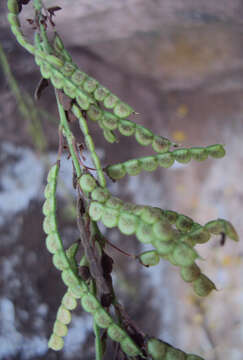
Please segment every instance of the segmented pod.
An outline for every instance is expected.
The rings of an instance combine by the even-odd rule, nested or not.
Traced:
[[[141,354],[141,352],[135,344],[133,340],[131,338],[127,337],[123,339],[120,344],[121,346],[121,348],[127,355],[132,357],[137,356]]]
[[[120,343],[124,340],[127,336],[126,332],[116,324],[114,323],[108,327],[108,331],[107,332],[109,337],[113,340]]]
[[[119,100],[117,96],[111,93],[109,93],[105,98],[103,102],[104,106],[108,109],[113,109],[118,102]]]
[[[88,192],[88,193],[93,191],[97,186],[96,182],[92,175],[88,174],[85,174],[81,176],[79,183],[81,188],[84,192]]]
[[[156,250],[149,250],[151,251],[146,251],[140,254],[138,257],[141,263],[145,266],[154,266],[158,264],[160,260],[160,256],[158,254]]]
[[[136,124],[128,120],[123,120],[125,119],[121,120],[120,120],[118,125],[118,129],[121,134],[125,136],[130,136],[134,134],[135,133],[136,125]]]
[[[119,211],[118,210],[106,207],[105,207],[101,216],[101,220],[105,226],[109,228],[116,227],[118,224],[119,215]]]
[[[225,150],[223,146],[224,145],[219,144],[216,144],[212,145],[206,147],[209,157],[210,156],[214,158],[221,158],[225,156]]]
[[[110,195],[109,190],[105,188],[97,187],[96,189],[92,191],[91,196],[91,198],[95,201],[99,202],[100,203],[104,203],[109,199]]]
[[[167,152],[157,155],[157,158],[158,164],[160,167],[167,168],[171,167],[174,163],[175,159],[174,156],[172,152]]]
[[[89,209],[89,214],[93,221],[98,221],[100,220],[105,209],[105,208],[102,203],[96,202],[91,202]]]
[[[103,135],[106,141],[110,143],[114,143],[119,141],[118,140],[116,136],[113,131],[106,129],[107,130],[103,130]]]
[[[175,224],[178,230],[182,232],[187,232],[191,230],[194,223],[192,219],[190,217],[183,215],[179,215],[177,219]]]
[[[81,300],[81,304],[85,311],[86,311],[93,314],[99,309],[102,309],[100,304],[98,300],[97,300],[95,296],[90,293],[85,295],[84,295]]]
[[[110,208],[119,210],[122,206],[123,205],[123,201],[117,197],[113,196],[111,196],[107,199],[106,203],[106,207],[109,207]]]
[[[158,166],[159,165],[156,157],[150,156],[146,156],[148,157],[140,158],[140,160],[142,169],[146,171],[151,172],[156,170]]]
[[[110,130],[115,130],[118,126],[118,122],[116,116],[115,117],[112,113],[106,112],[104,112],[103,115],[102,120],[102,124],[105,129]]]
[[[191,154],[189,149],[177,149],[173,151],[173,154],[176,161],[180,163],[186,163],[190,162],[191,158]]]
[[[152,147],[155,152],[162,153],[169,151],[170,148],[172,144],[171,141],[164,137],[155,135],[153,138]]]
[[[108,96],[109,92],[109,90],[101,85],[99,85],[96,89],[94,93],[94,96],[97,101],[104,101],[104,99]]]
[[[132,214],[126,213],[121,213],[118,223],[118,227],[121,232],[122,233],[126,235],[131,235],[135,233],[138,226],[139,220],[138,222],[138,217]]]
[[[153,233],[156,239],[163,242],[171,241],[175,236],[175,232],[169,223],[166,219],[160,219],[160,220],[153,224],[152,230],[153,228]]]
[[[190,151],[192,159],[193,159],[200,162],[203,161],[205,161],[208,157],[208,155],[207,148],[199,147],[194,147],[190,148]]]
[[[162,214],[161,209],[157,208],[149,207],[150,206],[146,206],[135,209],[135,214],[139,216],[145,222],[149,224],[153,224],[158,221],[161,217]]]
[[[58,320],[62,323],[66,325],[68,325],[71,321],[71,315],[70,311],[66,309],[63,305],[61,305],[58,310],[57,315],[57,320]]]
[[[64,296],[62,300],[62,303],[65,308],[69,310],[74,310],[77,306],[77,301],[75,297],[69,289]]]
[[[147,347],[148,354],[151,355],[152,359],[154,360],[158,360],[162,359],[165,355],[167,349],[167,345],[163,342],[157,339],[153,338],[152,338],[148,340]]]
[[[209,295],[211,291],[216,289],[216,287],[214,283],[206,276],[204,274],[200,274],[200,276],[194,281],[193,282],[193,288],[195,293],[199,296],[204,297]]]
[[[166,255],[172,254],[176,247],[176,245],[174,241],[161,241],[158,239],[156,239],[152,241],[152,243],[156,249],[159,255],[163,256]]]
[[[182,351],[178,349],[171,347],[173,346],[168,346],[167,349],[165,356],[165,360],[186,360],[186,354]]]
[[[194,263],[190,266],[182,267],[180,271],[180,274],[182,278],[185,282],[192,282],[194,281],[200,276],[201,272],[199,267]]]
[[[122,164],[114,164],[116,165],[108,166],[106,169],[106,171],[109,177],[115,180],[118,180],[122,178],[126,175],[126,169],[124,165]]]
[[[65,337],[67,335],[68,329],[66,325],[62,323],[58,320],[56,320],[54,324],[53,330],[54,334],[61,337]]]
[[[113,319],[111,317],[103,308],[99,308],[99,309],[95,311],[94,318],[95,321],[97,325],[101,328],[106,328],[106,329],[113,323]]]
[[[142,168],[140,160],[134,159],[133,159],[126,161],[124,164],[125,169],[127,174],[132,175],[130,176],[135,176],[139,174],[141,172]]]
[[[149,130],[141,126],[137,125],[136,127],[135,136],[136,139],[139,144],[143,146],[147,146],[151,144],[153,141],[154,136],[152,132]]]
[[[204,360],[202,357],[192,354],[187,354],[186,360]]]
[[[62,337],[55,334],[52,334],[48,342],[48,347],[55,351],[59,351],[63,348],[64,344],[63,338]]]
[[[191,266],[198,257],[198,255],[197,253],[192,247],[185,243],[181,242],[179,242],[175,248],[173,252],[172,256],[177,264],[180,266]]]

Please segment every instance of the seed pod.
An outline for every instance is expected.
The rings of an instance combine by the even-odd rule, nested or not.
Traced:
[[[105,203],[108,199],[110,196],[110,195],[109,191],[105,188],[97,187],[97,188],[93,190],[91,194],[91,198],[95,201],[97,201],[101,203]]]
[[[55,351],[58,351],[62,349],[64,345],[64,343],[63,338],[54,334],[52,334],[48,342],[48,348],[50,348]]]
[[[126,355],[134,357],[140,355],[141,353],[140,349],[136,346],[132,339],[128,337],[126,337],[126,338],[122,340],[120,344],[121,344],[121,348],[125,353]]]
[[[98,82],[93,78],[89,77],[84,81],[83,85],[83,89],[88,93],[93,93],[98,85]]]
[[[69,266],[69,264],[66,256],[63,250],[62,249],[55,253],[52,260],[54,265],[57,269],[62,271],[68,268]]]
[[[203,297],[209,295],[209,294],[211,291],[216,289],[215,285],[209,278],[202,274],[193,282],[193,288],[196,294],[199,296]]]
[[[142,216],[142,215],[144,211],[144,210],[148,208],[148,206],[142,205],[135,205],[133,209],[133,211],[134,215],[141,216]]]
[[[192,354],[187,354],[186,360],[204,360],[202,357]]]
[[[148,340],[147,347],[148,352],[151,356],[153,360],[161,360],[164,356],[166,352],[167,347],[166,344],[159,340],[154,338],[152,338]]]
[[[97,202],[91,202],[89,209],[89,214],[93,221],[98,221],[100,220],[105,208],[104,207],[103,205]]]
[[[125,118],[129,116],[133,113],[133,109],[128,105],[120,101],[116,104],[116,105],[114,109],[114,114],[120,118]]]
[[[169,210],[165,210],[164,213],[165,216],[171,224],[175,224],[176,221],[179,215],[177,212]]]
[[[101,308],[101,306],[99,302],[94,295],[93,295],[89,293],[89,294],[84,295],[81,300],[81,304],[84,310],[93,314],[95,314],[96,311]]]
[[[206,147],[207,151],[209,155],[210,156],[214,158],[221,158],[225,156],[225,150],[223,146],[224,145],[218,144],[214,144],[216,145],[211,145]]]
[[[167,138],[160,136],[154,136],[153,138],[152,147],[154,151],[159,153],[163,153],[168,151],[171,145],[171,143]]]
[[[106,202],[106,207],[109,207],[110,208],[119,210],[122,206],[123,205],[123,201],[117,197],[111,196],[110,196],[108,200]]]
[[[201,244],[205,243],[210,239],[210,235],[209,231],[207,231],[204,227],[200,226],[195,230],[191,229],[193,230],[188,234],[190,241],[194,242],[192,243],[197,243]]]
[[[141,217],[142,221],[147,223],[149,224],[153,224],[158,221],[161,217],[161,209],[157,208],[155,208],[148,206],[143,206],[142,208],[135,212],[135,213]]]
[[[199,267],[198,267],[195,263],[190,266],[186,267],[182,267],[180,271],[181,276],[184,281],[187,282],[192,282],[194,281],[200,276],[201,272]]]
[[[127,120],[121,119],[123,120],[120,120],[118,125],[118,129],[122,135],[126,136],[130,136],[134,134],[136,128],[136,124],[128,120]]]
[[[95,179],[89,174],[85,174],[81,176],[79,183],[81,188],[84,192],[88,192],[88,193],[94,190],[97,186]]]
[[[79,87],[81,86],[87,77],[87,75],[83,72],[78,69],[76,69],[76,70],[73,74],[71,78],[71,81],[76,85]]]
[[[158,165],[158,161],[157,161],[156,157],[151,156],[147,156],[147,157],[140,158],[141,165],[143,170],[150,172],[151,172],[157,169]]]
[[[104,210],[101,217],[101,220],[106,227],[110,228],[114,227],[118,225],[119,212],[117,210],[109,208],[104,208]]]
[[[106,168],[107,173],[109,177],[115,180],[118,180],[122,178],[126,175],[126,169],[124,165],[122,164],[117,164],[110,166]]]
[[[82,109],[84,110],[88,110],[90,105],[90,102],[88,96],[79,90],[78,94],[76,98],[76,100],[78,104],[81,108]]]
[[[48,235],[52,233],[56,233],[57,229],[56,228],[56,222],[55,215],[53,214],[48,215],[50,216],[45,217],[45,218],[43,222],[43,228],[44,232]]]
[[[145,128],[139,125],[136,126],[135,137],[137,141],[140,145],[147,146],[152,143],[153,139],[154,136],[152,132]]]
[[[97,310],[96,311],[94,315],[94,319],[97,325],[101,328],[108,328],[113,322],[113,320],[107,312],[102,308],[101,308]]]
[[[119,99],[118,98],[118,97],[110,93],[104,100],[103,103],[105,107],[109,109],[113,109],[116,105]]]
[[[54,49],[58,51],[59,52],[63,52],[61,51],[65,49],[65,48],[63,43],[59,35],[55,32],[53,42]]]
[[[115,134],[111,131],[107,129],[105,130],[103,130],[103,134],[106,141],[110,143],[114,143],[119,141],[118,140]]]
[[[208,157],[208,153],[206,148],[200,147],[193,147],[189,149],[191,154],[191,157],[195,160],[200,162],[206,160]]]
[[[72,99],[76,98],[77,93],[79,96],[80,92],[81,91],[77,91],[77,87],[70,81],[67,78],[66,81],[64,84],[63,90],[66,95]]]
[[[166,242],[172,240],[175,235],[174,230],[166,219],[162,219],[157,222],[153,224],[153,233],[157,240],[159,241]]]
[[[237,233],[232,224],[228,221],[224,220],[225,230],[226,235],[231,239],[235,241],[239,241],[239,238]]]
[[[55,86],[55,82],[57,85],[59,85],[59,77],[56,82],[55,81],[55,77],[53,74],[53,77],[52,74],[52,70],[49,64],[42,62],[39,64],[40,68],[40,71],[43,78],[48,79],[50,78],[52,75],[52,80],[53,85]],[[35,60],[36,58],[36,63],[38,64],[38,59],[36,56]],[[63,83],[62,84],[63,86]]]
[[[70,311],[66,309],[63,305],[61,305],[58,310],[57,315],[57,320],[58,320],[62,323],[66,325],[70,323],[71,321],[71,316]]]
[[[18,4],[16,0],[8,0],[7,7],[8,5],[8,10],[9,12],[15,14],[16,16],[19,12]]]
[[[101,118],[103,114],[101,109],[97,107],[98,106],[91,105],[88,110],[87,113],[88,117],[92,120],[95,121],[99,121]]]
[[[193,225],[193,221],[190,217],[183,215],[179,215],[177,219],[175,224],[178,230],[182,232],[186,232],[190,231]]]
[[[139,255],[139,259],[142,264],[146,266],[154,266],[158,264],[160,260],[160,258],[157,252],[158,251],[152,250],[148,251],[146,251],[142,253]]]
[[[77,306],[77,302],[75,298],[71,292],[69,290],[64,296],[62,300],[62,303],[66,309],[70,310],[74,310]]]
[[[167,360],[186,360],[186,354],[182,351],[178,349],[176,349],[174,348],[170,346],[168,347],[167,348],[166,354],[164,359]]]
[[[97,101],[102,101],[106,98],[109,93],[109,90],[104,87],[100,85],[96,88],[96,89],[94,93],[94,96]]]
[[[141,171],[141,162],[137,159],[133,159],[126,161],[124,164],[127,174],[131,175],[132,176],[138,175]]]
[[[47,198],[49,199],[46,199],[43,205],[42,210],[42,211],[45,216],[49,216],[48,215],[55,212],[56,208],[55,199],[51,198]]]
[[[176,263],[181,266],[191,266],[194,262],[198,256],[197,252],[191,247],[187,244],[185,243],[179,242],[175,248],[172,255]]]
[[[121,343],[127,336],[126,332],[117,325],[117,324],[114,323],[108,327],[108,331],[107,332],[109,337],[114,341]]]
[[[117,128],[118,124],[117,118],[112,114],[108,112],[104,112],[102,122],[105,129],[111,130],[115,130]]]
[[[148,224],[141,222],[140,222],[136,231],[136,236],[139,241],[143,243],[151,243],[152,239],[153,239],[153,235],[152,226]]]
[[[20,28],[20,23],[17,15],[13,13],[8,13],[8,20],[12,27],[19,28]],[[19,34],[19,29],[18,32]]]
[[[63,281],[66,286],[69,287],[73,288],[78,285],[79,285],[80,282],[78,278],[71,269],[66,269],[68,270],[64,270],[61,275]]]
[[[68,329],[66,325],[57,320],[56,320],[54,324],[53,331],[54,334],[60,337],[63,337],[67,335]]]
[[[56,68],[58,68],[58,69],[63,67],[64,66],[64,62],[59,58],[53,55],[45,54],[45,60]]]
[[[156,249],[158,251],[159,255],[166,255],[171,254],[174,250],[176,245],[175,242],[171,241],[162,241],[162,242],[157,239],[156,239],[152,241],[152,243]]]
[[[53,234],[49,234],[46,239],[46,246],[49,252],[53,254],[54,254],[58,251],[62,249],[61,242],[61,240],[58,234],[59,233],[51,233]]]
[[[220,219],[216,220],[213,220],[205,224],[205,226],[204,226],[210,233],[215,234],[219,234],[224,233],[225,229],[224,222],[224,220]]]
[[[138,217],[132,214],[125,213],[121,213],[118,223],[118,227],[121,232],[122,233],[126,235],[131,235],[135,233],[138,226],[139,220],[138,222]]]
[[[189,149],[177,149],[173,151],[173,154],[176,161],[180,163],[188,163],[191,159],[191,154]]]
[[[69,289],[70,292],[72,296],[76,298],[77,299],[83,298],[81,297],[85,295],[83,294],[86,294],[86,290],[83,288],[82,284],[77,285],[74,287],[71,286]]]
[[[157,157],[158,165],[164,168],[168,168],[172,166],[173,165],[175,160],[172,152],[165,152],[165,153],[157,155]]]
[[[77,67],[73,64],[69,62],[65,62],[64,66],[61,69],[61,71],[65,76],[66,77],[70,78],[72,75],[77,69]]]

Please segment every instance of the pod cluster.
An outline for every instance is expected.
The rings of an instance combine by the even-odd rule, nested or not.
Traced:
[[[187,354],[184,352],[174,347],[167,343],[155,338],[150,338],[147,343],[147,350],[148,354],[152,357],[153,360],[205,360],[199,356],[192,354]]]
[[[205,147],[195,147],[184,149],[177,149],[172,151],[168,151],[170,145],[169,140],[166,139],[167,143],[167,149],[166,146],[164,148],[166,152],[156,155],[152,156],[148,156],[136,159],[132,159],[124,162],[108,166],[106,169],[107,173],[112,179],[117,180],[123,178],[126,174],[134,176],[137,175],[143,171],[151,172],[155,170],[159,167],[167,168],[171,167],[174,163],[176,161],[180,163],[187,163],[193,159],[197,161],[204,161],[210,156],[214,158],[220,158],[225,155],[225,151],[223,146],[219,144],[216,144]]]
[[[63,338],[67,333],[67,326],[71,320],[71,315],[70,311],[76,307],[76,299],[81,299],[81,304],[84,310],[92,314],[97,325],[101,328],[107,329],[108,336],[113,340],[119,342],[123,351],[129,356],[135,356],[140,355],[141,351],[129,336],[120,326],[116,324],[114,320],[102,306],[98,299],[90,292],[88,286],[77,274],[77,269],[73,261],[77,249],[75,244],[65,252],[63,246],[60,236],[57,229],[56,212],[56,202],[55,198],[58,172],[59,170],[59,164],[57,163],[50,169],[44,194],[46,199],[43,206],[43,212],[45,216],[43,224],[43,229],[47,235],[46,242],[47,248],[53,255],[53,262],[56,268],[62,271],[61,277],[68,290],[63,299],[57,314],[57,318],[53,329],[53,333],[50,338],[48,346],[54,350],[60,350],[63,346]],[[97,185],[95,180],[90,174],[83,174],[80,179],[80,185],[83,191],[88,192],[92,191]]]

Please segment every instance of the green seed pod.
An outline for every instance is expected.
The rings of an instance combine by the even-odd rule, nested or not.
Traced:
[[[191,154],[192,159],[193,159],[200,162],[201,161],[203,161],[207,159],[208,157],[208,153],[206,149],[207,148],[199,147],[193,147],[189,149]]]
[[[48,342],[48,348],[50,348],[55,351],[59,351],[63,348],[64,344],[63,338],[54,334],[52,334]]]
[[[225,230],[226,235],[231,239],[235,241],[239,241],[239,238],[237,233],[232,224],[228,221],[224,220]]]
[[[51,79],[52,85],[57,89],[63,89],[64,85],[64,81],[66,81],[60,76],[59,75],[58,72],[56,72],[58,75],[57,77],[52,71],[50,76],[45,76],[46,78],[50,77]],[[43,69],[41,65],[41,72],[43,76]]]
[[[91,194],[91,198],[95,201],[97,201],[101,203],[105,203],[108,199],[110,196],[110,195],[109,191],[105,188],[97,187],[97,188],[93,190]]]
[[[102,214],[101,219],[101,220],[106,227],[110,228],[114,227],[118,225],[119,212],[117,210],[109,208],[105,208]]]
[[[204,360],[202,357],[192,354],[187,354],[186,360]]]
[[[206,147],[209,157],[210,156],[214,158],[221,158],[225,156],[225,150],[223,146],[224,145],[218,144],[214,144],[216,145],[211,145]]]
[[[160,258],[157,252],[158,251],[153,250],[149,250],[151,251],[146,251],[142,253],[139,255],[139,259],[143,265],[148,266],[154,266],[158,264],[160,260]]]
[[[106,98],[109,93],[109,90],[104,87],[100,85],[96,88],[96,89],[94,93],[94,96],[97,101],[102,101]]]
[[[94,152],[95,151],[95,147],[92,137],[90,135],[86,135],[85,138],[85,142],[90,152]],[[92,154],[92,159],[95,164],[94,158],[94,154]],[[96,164],[95,165],[97,169],[97,158],[96,160]],[[100,164],[100,163],[99,159],[98,162],[98,168]]]
[[[44,193],[45,198],[47,199],[52,198],[54,193],[55,193],[55,190],[56,186],[54,182],[50,182],[52,183],[48,183],[45,188]]]
[[[75,298],[69,290],[64,296],[62,300],[62,303],[66,309],[70,310],[74,310],[77,306],[77,302]]]
[[[106,98],[105,98],[103,103],[105,107],[109,109],[113,109],[116,105],[119,100],[118,97],[110,93]]]
[[[177,212],[169,210],[165,210],[164,213],[165,216],[171,224],[175,224],[177,219],[179,215]]]
[[[171,241],[162,241],[162,242],[157,239],[156,239],[152,241],[152,243],[160,255],[164,256],[165,255],[171,254],[174,250],[176,245],[175,242]]]
[[[70,311],[66,309],[63,305],[61,305],[58,310],[57,315],[57,320],[58,320],[62,323],[66,325],[70,323],[71,321],[71,315]]]
[[[154,338],[152,338],[148,340],[147,346],[147,350],[149,354],[152,358],[154,360],[162,360],[166,352],[167,347],[166,344],[159,340]]]
[[[66,325],[57,320],[56,320],[53,327],[53,333],[58,336],[61,337],[63,337],[67,335],[68,329]]]
[[[179,215],[177,219],[175,224],[178,230],[182,232],[187,232],[191,230],[193,225],[193,221],[190,217],[183,215]]]
[[[164,359],[167,360],[186,360],[186,354],[182,351],[178,349],[176,349],[170,346],[168,346],[167,349],[166,354]]]
[[[141,218],[143,222],[145,222],[149,224],[153,224],[156,222],[161,218],[162,214],[161,209],[157,208],[155,208],[148,206],[143,206],[141,210],[139,209],[138,211]],[[136,211],[136,215],[138,215],[137,213]]]
[[[118,124],[117,118],[112,114],[106,111],[105,113],[104,111],[104,117],[103,115],[102,123],[105,129],[111,130],[115,130],[117,128]]]
[[[56,228],[56,221],[55,216],[54,214],[50,214],[50,215],[44,218],[43,225],[43,229],[44,231],[47,235],[52,233],[56,233],[57,229]]]
[[[108,328],[113,322],[113,320],[109,314],[102,308],[101,308],[97,310],[96,311],[94,315],[94,319],[97,325],[101,328]]]
[[[61,71],[65,76],[66,77],[70,78],[72,75],[77,69],[77,67],[73,64],[69,62],[65,62],[64,66],[61,69]]]
[[[18,5],[16,0],[8,0],[8,3],[7,4],[9,12],[15,14],[16,16],[19,12],[19,10]]]
[[[49,64],[43,62],[39,64],[40,67],[40,71],[43,78],[48,79],[51,77],[52,76],[52,81],[52,82],[55,87],[55,78],[54,74],[53,77],[52,74],[52,70]],[[56,81],[57,85],[59,85],[59,79],[58,77]],[[36,56],[35,60],[36,58],[36,62],[38,65],[38,59]],[[62,84],[63,86],[63,83]]]
[[[118,129],[121,134],[125,136],[130,136],[134,134],[136,128],[136,124],[128,120],[125,120],[123,119],[119,121]]]
[[[53,254],[54,254],[58,251],[62,249],[61,242],[61,240],[58,234],[59,233],[51,233],[53,234],[49,234],[46,239],[46,246],[49,252]]]
[[[85,174],[81,176],[79,183],[81,188],[84,192],[88,192],[88,193],[93,191],[97,186],[96,181],[92,176],[93,175],[87,174]]]
[[[59,170],[59,166],[56,164],[54,165],[50,168],[50,169],[48,173],[47,180],[48,184],[50,182],[56,181],[58,170]]]
[[[63,89],[65,94],[69,97],[73,99],[76,98],[77,93],[79,96],[80,92],[76,90],[78,89],[77,88],[76,85],[75,85],[70,81],[66,79],[66,83],[65,81]]]
[[[170,149],[171,143],[167,138],[160,136],[154,136],[153,138],[152,147],[155,152],[162,153],[166,152]]]
[[[153,139],[154,136],[152,132],[139,125],[137,125],[136,128],[135,137],[137,141],[140,145],[147,146],[152,143]]]
[[[73,297],[77,299],[79,299],[86,294],[87,291],[83,288],[82,284],[77,285],[74,287],[69,288],[69,290],[72,296]]]
[[[138,222],[138,217],[132,214],[125,213],[121,213],[118,223],[118,227],[121,232],[122,233],[126,235],[131,235],[135,233],[138,226],[139,220]]]
[[[91,105],[88,111],[87,112],[88,117],[92,120],[95,121],[99,121],[101,118],[103,114],[101,109],[96,106],[92,105]]]
[[[61,275],[63,281],[66,286],[69,287],[73,288],[78,285],[80,284],[78,277],[76,276],[72,270],[68,269],[66,270],[64,270]]]
[[[164,168],[168,168],[172,166],[173,165],[175,160],[172,152],[168,152],[161,154],[157,155],[157,157],[158,165]]]
[[[207,231],[204,227],[200,226],[195,230],[191,229],[193,230],[188,234],[190,241],[201,244],[205,243],[210,239],[210,235],[209,231]]]
[[[138,175],[141,171],[141,162],[137,159],[133,159],[126,161],[124,164],[126,171],[129,175],[133,176]]]
[[[103,130],[103,134],[106,141],[110,143],[114,143],[119,141],[118,140],[115,134],[111,131],[107,129],[105,130]]]
[[[139,241],[143,243],[151,243],[152,239],[153,239],[153,235],[152,226],[148,224],[141,222],[140,222],[136,231],[136,236]]]
[[[117,325],[117,324],[114,323],[108,327],[108,331],[107,332],[109,337],[114,341],[121,343],[127,336],[126,332]]]
[[[136,346],[132,339],[128,337],[126,337],[126,338],[122,340],[120,344],[121,344],[121,348],[125,353],[126,355],[131,356],[137,356],[141,354],[141,353],[140,349]]]
[[[18,17],[18,16],[13,13],[8,13],[8,17],[7,15],[9,23],[13,26],[11,27],[20,28],[20,23]],[[19,34],[19,29],[18,32]]]
[[[142,215],[146,208],[147,210],[148,206],[142,205],[135,205],[134,203],[134,206],[133,211],[134,215],[141,216],[142,216]]]
[[[193,288],[195,293],[199,296],[204,297],[208,295],[211,291],[216,289],[215,285],[209,278],[202,274],[193,282]]]
[[[49,216],[48,215],[55,212],[56,208],[55,203],[55,199],[51,198],[47,198],[49,199],[46,199],[43,205],[42,210],[42,211],[45,216]]]
[[[124,165],[122,164],[117,164],[110,166],[106,168],[107,173],[109,177],[115,180],[118,180],[122,178],[126,175],[126,169]]]
[[[96,311],[101,308],[101,306],[99,302],[94,295],[93,295],[89,293],[89,294],[84,295],[81,300],[81,304],[84,310],[93,314],[95,314]]]
[[[110,208],[119,210],[122,206],[123,205],[123,201],[117,197],[112,196],[110,197],[109,198],[106,203],[106,207],[109,207]]]
[[[132,203],[123,203],[123,205],[120,210],[120,212],[129,212],[127,213],[133,212],[133,211],[136,207],[136,205]]]
[[[81,86],[87,77],[87,75],[83,72],[78,69],[73,73],[73,74],[71,78],[71,81],[76,85],[79,87]]]
[[[191,266],[194,262],[198,256],[197,252],[191,247],[187,244],[185,243],[179,242],[176,246],[173,252],[173,255],[172,255],[176,263],[181,266]]]
[[[63,250],[59,250],[61,251],[56,252],[53,257],[53,263],[54,265],[57,269],[62,271],[68,268],[69,266],[69,264],[66,256]]]
[[[177,149],[173,151],[173,154],[176,161],[180,163],[188,163],[191,159],[191,154],[189,149]]]
[[[57,33],[55,31],[54,40],[53,38],[53,43],[54,49],[58,51],[59,52],[63,52],[61,51],[65,49],[65,48],[63,43],[61,39]]]
[[[199,267],[198,267],[195,263],[190,266],[186,267],[182,267],[180,271],[181,276],[184,281],[187,282],[192,282],[194,281],[200,276],[201,272]]]
[[[58,69],[63,67],[64,66],[64,62],[59,58],[53,55],[45,54],[45,58],[47,62],[54,66],[55,68],[59,68]]]
[[[156,170],[158,166],[158,162],[156,158],[156,157],[151,156],[147,156],[147,157],[140,158],[141,165],[143,170],[150,172],[154,171]]]
[[[77,269],[77,263],[75,258],[79,247],[79,243],[75,242],[65,251],[65,253],[70,264],[73,270],[76,271]]]
[[[133,109],[128,105],[120,101],[116,104],[116,105],[114,109],[114,114],[120,118],[125,118],[129,116],[133,113]]]
[[[84,81],[83,85],[82,85],[84,90],[88,93],[93,93],[98,85],[98,82],[93,78],[89,77]]]
[[[211,233],[214,234],[220,234],[225,232],[224,220],[220,219],[216,220],[213,220],[207,223],[206,223],[204,227]]]
[[[103,213],[105,209],[103,205],[97,202],[91,202],[89,209],[89,214],[93,221],[98,221],[100,220]]]
[[[169,261],[172,265],[177,266],[178,266],[178,264],[174,259],[172,255],[174,254],[172,253],[167,254],[169,255],[161,256],[164,258]]]
[[[165,219],[162,219],[157,222],[153,224],[153,233],[157,240],[160,241],[164,242],[171,241],[175,235],[175,233],[169,222]]]
[[[90,103],[89,99],[87,95],[83,93],[79,90],[78,95],[76,98],[76,100],[78,104],[81,108],[82,109],[84,110],[88,110],[89,109]]]

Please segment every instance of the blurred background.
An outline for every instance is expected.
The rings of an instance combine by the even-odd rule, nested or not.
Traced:
[[[77,1],[59,0],[44,3],[63,7],[55,16],[56,27],[66,46],[81,69],[96,78],[139,112],[133,119],[150,129],[183,145],[204,146],[216,143],[225,144],[227,155],[222,159],[174,166],[167,170],[159,169],[153,173],[142,173],[136,177],[127,177],[116,183],[109,183],[110,190],[123,199],[174,210],[185,214],[202,223],[222,216],[234,224],[241,238],[243,234],[243,154],[242,149],[243,127],[243,7],[242,0],[149,0],[83,0]],[[57,353],[47,350],[47,342],[65,288],[45,246],[42,219],[43,191],[49,166],[55,162],[58,142],[56,105],[51,87],[46,90],[37,105],[32,98],[41,77],[32,57],[16,43],[6,19],[6,1],[0,1],[0,42],[1,46],[0,81],[0,323],[0,360],[35,359],[94,359],[93,334],[91,317],[79,308],[74,314],[63,352]],[[115,261],[113,281],[119,297],[132,319],[148,334],[159,337],[187,352],[196,353],[208,360],[243,360],[243,246],[241,240],[238,244],[228,241],[222,248],[219,238],[215,237],[209,243],[197,248],[205,261],[200,261],[200,267],[215,283],[218,290],[205,299],[195,297],[190,286],[182,281],[176,268],[164,261],[154,268],[144,268],[129,258],[109,248],[110,253]],[[63,155],[58,194],[58,213],[60,228],[65,244],[77,237],[72,187],[71,164]],[[152,154],[151,148],[140,147],[133,139],[120,136],[120,143],[111,145],[104,140],[95,124],[89,125],[104,166],[135,157]],[[126,251],[136,255],[145,248],[131,237],[124,237],[113,230],[106,233],[109,240]],[[33,31],[25,19],[33,17],[31,5],[24,7],[21,18],[25,33],[31,37]],[[9,75],[9,64],[14,78]],[[82,140],[77,127],[77,136]],[[110,352],[106,359],[113,358]]]

